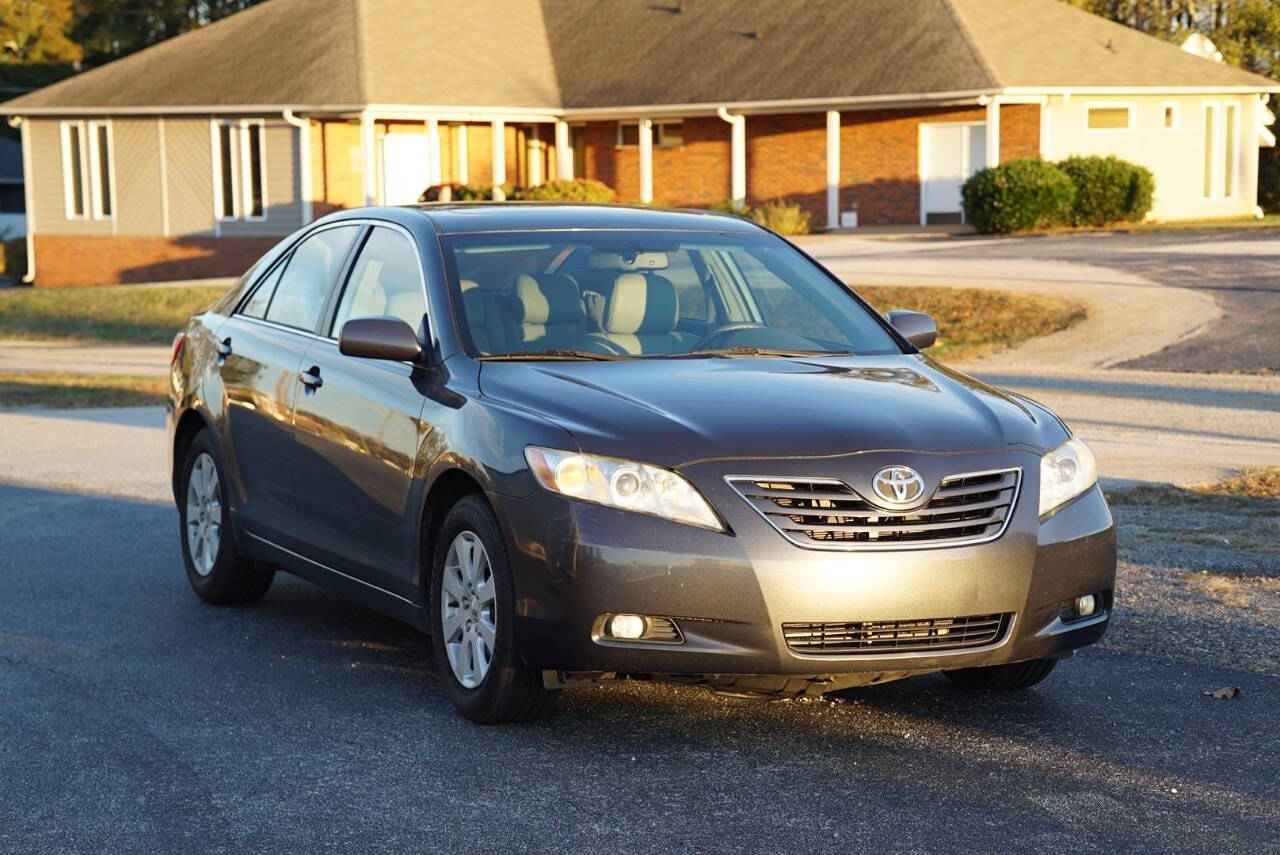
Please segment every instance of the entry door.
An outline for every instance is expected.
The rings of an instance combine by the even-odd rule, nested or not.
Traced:
[[[382,138],[382,153],[383,175],[382,198],[385,205],[414,204],[430,183],[427,159],[427,138],[425,133],[391,132]]]
[[[922,224],[963,223],[961,188],[970,176],[985,166],[986,132],[985,125],[979,124],[941,123],[922,125],[921,179],[923,191]]]

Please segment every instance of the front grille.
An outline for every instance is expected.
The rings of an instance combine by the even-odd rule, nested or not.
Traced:
[[[986,646],[1002,638],[1008,627],[1011,613],[962,617],[892,621],[876,621],[837,623],[787,623],[782,626],[789,649],[797,653],[839,655],[880,654],[947,651]]]
[[[781,533],[795,544],[810,548],[849,549],[901,549],[959,545],[995,539],[1003,533],[1014,507],[1020,482],[1020,469],[957,475],[943,478],[934,494],[922,507],[908,511],[885,510],[864,499],[845,483],[832,479],[730,478],[728,483]]]

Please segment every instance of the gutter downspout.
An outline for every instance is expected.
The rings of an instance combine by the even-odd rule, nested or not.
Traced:
[[[291,108],[285,108],[282,114],[283,120],[299,130],[299,143],[298,147],[300,187],[299,191],[302,213],[302,225],[308,225],[313,219],[311,144],[311,124],[309,120],[297,116]]]
[[[745,136],[745,118],[742,114],[733,115],[723,106],[718,106],[716,115],[731,126],[731,202],[736,208],[745,205],[746,189]]]
[[[26,221],[26,270],[21,281],[29,285],[34,282],[36,271],[35,245],[34,240],[35,218],[33,195],[30,130],[29,122],[22,116],[13,116],[8,119],[9,127],[20,128],[24,187],[24,201]]]

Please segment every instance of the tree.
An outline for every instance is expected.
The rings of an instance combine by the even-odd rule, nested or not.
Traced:
[[[100,62],[118,58],[173,36],[202,26],[256,4],[258,0],[139,0],[76,0],[73,35],[84,48],[89,61]]]
[[[67,36],[72,16],[71,0],[0,0],[0,63],[11,65],[61,65],[78,61],[82,55],[81,47]]]

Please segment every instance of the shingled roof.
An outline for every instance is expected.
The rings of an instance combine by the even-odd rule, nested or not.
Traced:
[[[970,94],[1026,89],[1280,90],[1274,81],[1188,54],[1166,43],[1053,0],[681,0],[303,0],[270,0],[239,14],[6,103],[6,112],[215,107],[361,108],[373,104],[549,110]]]

